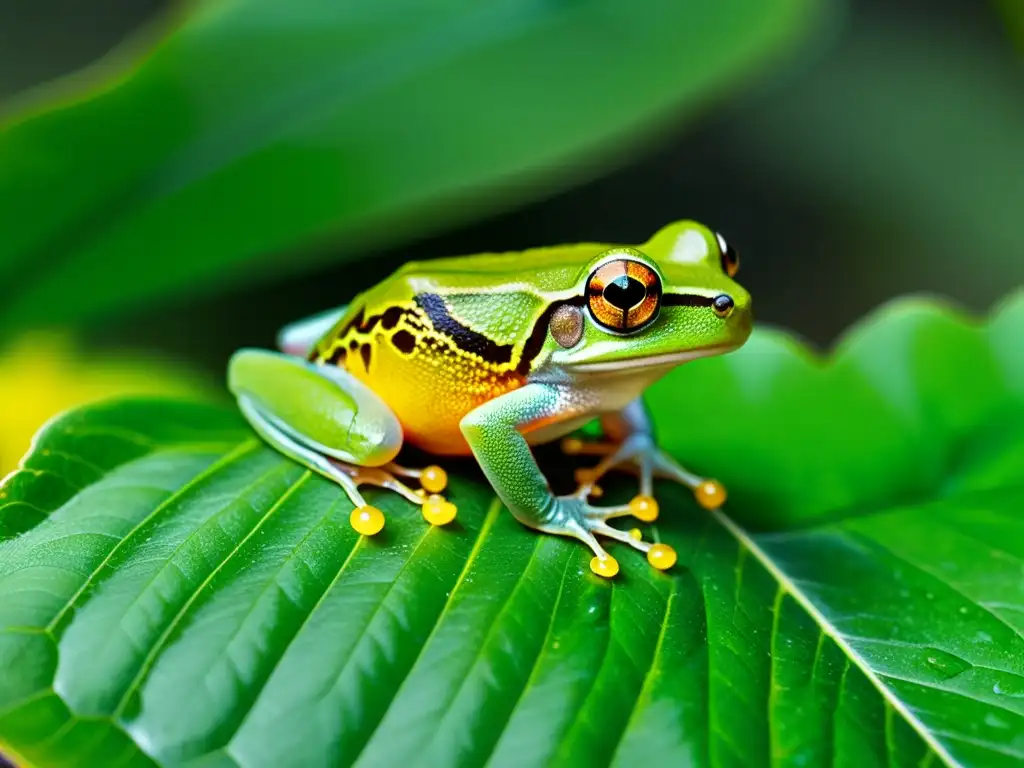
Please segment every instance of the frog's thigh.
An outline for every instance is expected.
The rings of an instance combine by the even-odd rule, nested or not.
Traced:
[[[288,354],[302,357],[306,357],[318,340],[324,337],[329,330],[334,327],[347,310],[347,305],[325,311],[288,325],[281,329],[277,337],[277,345],[279,349]]]
[[[229,365],[228,386],[238,399],[241,409],[257,432],[275,447],[311,468],[321,471],[321,467],[312,465],[310,453],[365,467],[381,466],[394,458],[402,444],[402,430],[397,418],[383,401],[364,384],[342,370],[332,366],[316,365],[285,354],[253,349],[242,349],[233,356]]]

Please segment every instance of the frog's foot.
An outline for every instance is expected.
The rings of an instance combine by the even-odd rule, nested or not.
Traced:
[[[608,578],[614,577],[619,571],[618,562],[601,546],[596,537],[601,536],[611,538],[626,544],[644,553],[652,566],[660,570],[666,570],[676,563],[676,553],[670,546],[660,543],[651,543],[643,541],[639,531],[635,529],[629,532],[614,528],[606,522],[610,518],[634,514],[630,505],[601,508],[591,506],[585,499],[575,495],[556,497],[545,523],[535,526],[543,532],[574,537],[588,546],[595,553],[590,564],[591,570],[597,575]]]
[[[358,492],[357,487],[368,485],[380,487],[393,491],[415,504],[420,505],[425,520],[433,525],[445,525],[454,520],[458,508],[439,494],[447,485],[447,474],[438,466],[432,465],[420,470],[402,467],[392,463],[379,467],[365,467],[329,459],[331,465],[349,481],[340,483],[356,507],[350,521],[353,527],[361,533],[372,535],[380,530],[383,525],[383,515],[375,508],[367,506]],[[379,515],[379,525],[371,533],[357,525],[357,513],[368,508],[375,521]],[[395,476],[416,477],[420,482],[422,488],[414,489]],[[366,525],[370,530],[374,525]]]
[[[726,490],[717,480],[700,477],[686,470],[656,445],[653,436],[643,433],[636,433],[619,442],[585,441],[572,437],[562,440],[562,451],[569,455],[583,455],[602,456],[601,460],[594,468],[578,470],[576,474],[578,486],[574,496],[584,499],[590,496],[600,496],[601,490],[597,483],[610,470],[621,469],[639,475],[640,493],[630,502],[631,514],[645,522],[653,522],[658,517],[658,506],[653,496],[653,477],[660,477],[670,479],[691,489],[699,505],[708,510],[717,509],[726,500]]]
[[[436,465],[431,465],[421,469],[403,467],[393,463],[386,464],[384,469],[395,475],[414,478],[419,481],[423,492],[430,494],[439,494],[447,487],[448,476],[444,469]]]

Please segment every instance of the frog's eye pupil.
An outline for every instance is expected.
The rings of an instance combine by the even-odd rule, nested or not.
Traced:
[[[654,320],[660,307],[661,299],[661,280],[653,268],[644,262],[629,258],[619,258],[607,261],[595,270],[588,279],[587,292],[588,305],[592,318],[600,325],[615,332],[626,333],[637,331]]]
[[[730,246],[721,234],[716,234],[717,239],[721,256],[721,267],[724,273],[730,277],[734,277],[739,272],[740,262],[739,256],[736,250]]]
[[[641,302],[647,294],[647,288],[641,281],[624,274],[609,283],[605,288],[603,293],[604,299],[617,308],[627,311]]]

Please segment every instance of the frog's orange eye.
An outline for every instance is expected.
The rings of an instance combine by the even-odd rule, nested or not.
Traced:
[[[716,234],[720,252],[722,270],[730,277],[734,277],[738,272],[740,265],[740,260],[737,251],[731,247],[729,245],[721,234]]]
[[[637,260],[622,258],[605,263],[593,272],[587,283],[587,301],[592,316],[599,325],[616,332],[625,333],[636,331],[653,321],[660,307],[662,290],[660,277],[650,266]]]

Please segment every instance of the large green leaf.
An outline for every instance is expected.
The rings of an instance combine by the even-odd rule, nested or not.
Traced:
[[[361,539],[346,525],[350,506],[338,489],[261,446],[233,413],[216,407],[165,401],[116,402],[71,413],[44,429],[23,468],[0,489],[0,741],[36,765],[583,765],[934,765],[944,761],[986,766],[1019,765],[1024,753],[1024,302],[1022,293],[983,327],[928,302],[900,302],[852,333],[825,364],[782,334],[760,330],[739,354],[692,364],[656,386],[650,396],[665,444],[690,465],[728,481],[733,495],[724,512],[707,515],[676,487],[658,488],[665,509],[654,534],[678,548],[680,565],[663,575],[629,552],[616,550],[624,571],[613,584],[591,576],[584,547],[518,527],[471,467],[455,474],[452,493],[461,510],[457,526],[437,530],[392,495],[373,497],[390,518],[384,535]]]
[[[641,135],[683,109],[692,110],[806,31],[820,0],[578,0],[554,2],[519,0],[420,2],[385,0],[353,4],[326,0],[203,2],[133,71],[87,98],[19,119],[0,133],[0,284],[5,285],[0,323],[52,321],[146,300],[174,289],[207,290],[227,280],[266,278],[271,272],[266,258],[254,267],[252,258],[302,248],[272,269],[292,269],[326,250],[312,246],[330,236],[346,255],[372,237],[377,242],[472,215],[488,205],[543,193],[550,182],[592,172],[599,155]]]

